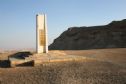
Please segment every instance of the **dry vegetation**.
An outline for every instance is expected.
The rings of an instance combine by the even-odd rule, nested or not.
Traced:
[[[93,50],[89,50],[83,51],[85,50],[77,51],[60,51],[62,54],[63,55],[67,54],[78,55],[87,56],[89,59],[81,61],[75,62],[71,62],[53,63],[45,65],[42,65],[38,67],[26,67],[8,68],[0,68],[0,84],[126,84],[126,55],[126,50],[124,47],[123,49],[119,49]],[[58,52],[59,54],[59,51],[51,51],[52,52],[56,53]],[[90,58],[94,58],[94,60],[90,60]],[[64,52],[66,54],[63,54]]]

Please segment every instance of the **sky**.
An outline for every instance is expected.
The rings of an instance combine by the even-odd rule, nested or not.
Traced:
[[[62,32],[66,30],[70,27],[77,26],[77,27],[84,26],[89,26],[104,25],[109,23],[114,20],[119,20],[126,19],[126,0],[0,0],[0,50],[9,50],[22,49],[20,50],[27,49],[35,49],[36,43],[36,14],[41,14],[45,13],[47,16],[48,36],[48,43],[51,44],[55,38],[57,38]]]

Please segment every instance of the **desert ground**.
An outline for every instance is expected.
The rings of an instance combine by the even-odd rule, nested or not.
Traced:
[[[12,68],[7,67],[3,66],[8,64],[7,61],[6,61],[11,54],[16,53],[14,52],[8,52],[0,53],[0,84],[126,84],[126,48],[117,48],[113,49],[101,49],[83,50],[53,50],[48,52],[50,53],[63,56],[66,55],[70,55],[83,56],[87,58],[84,60],[79,61],[63,62],[53,63],[49,63],[45,65],[42,65],[34,67],[29,66]]]

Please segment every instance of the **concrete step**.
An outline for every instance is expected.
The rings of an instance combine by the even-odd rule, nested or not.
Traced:
[[[51,55],[53,56],[46,54],[47,55],[39,54],[36,54],[32,55],[28,56],[30,57],[25,57],[25,59],[19,59],[13,58],[9,58],[10,64],[12,67],[23,64],[31,62],[33,62],[33,66],[37,66],[45,63],[58,62],[73,61],[83,60],[87,58],[86,57],[73,55],[59,56]]]

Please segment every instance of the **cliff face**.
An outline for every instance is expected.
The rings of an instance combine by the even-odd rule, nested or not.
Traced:
[[[75,50],[90,49],[94,49],[111,48],[121,48],[126,47],[126,19],[125,19],[121,21],[114,21],[107,25],[101,26],[85,27],[76,27],[68,28],[68,30],[64,31],[59,37],[55,39],[53,43],[49,46],[49,49],[60,50]]]

